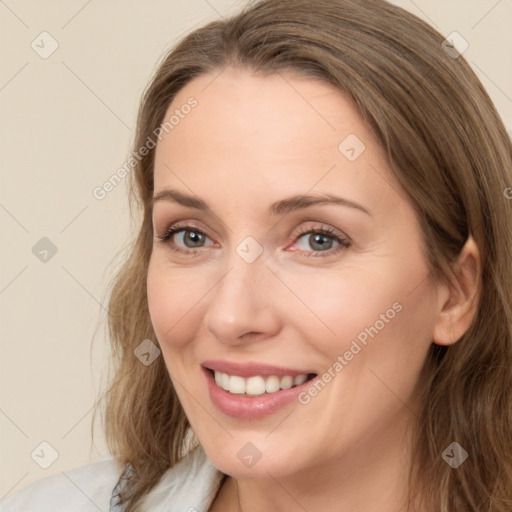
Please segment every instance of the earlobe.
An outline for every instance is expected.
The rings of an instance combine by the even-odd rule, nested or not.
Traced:
[[[453,271],[450,277],[450,283],[445,283],[438,289],[439,304],[438,315],[435,322],[433,336],[433,342],[440,345],[451,345],[460,339],[470,326],[476,314],[480,295],[481,265],[480,255],[476,243],[470,234],[453,267]]]

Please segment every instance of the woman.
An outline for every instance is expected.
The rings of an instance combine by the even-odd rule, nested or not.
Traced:
[[[110,330],[117,366],[106,400],[106,433],[114,459],[76,470],[72,479],[84,496],[59,504],[65,483],[48,482],[15,497],[1,510],[41,510],[40,503],[51,503],[51,510],[176,511],[416,510],[421,511],[509,511],[512,507],[512,268],[512,207],[505,191],[512,185],[512,145],[491,100],[466,62],[440,34],[414,16],[381,0],[266,0],[227,20],[213,22],[187,36],[162,62],[142,101],[134,150],[133,195],[143,214],[139,234],[127,262],[115,279],[109,309]]]

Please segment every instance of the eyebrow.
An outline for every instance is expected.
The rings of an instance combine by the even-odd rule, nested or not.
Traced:
[[[303,209],[314,205],[335,204],[350,207],[361,211],[372,217],[371,212],[362,205],[341,197],[326,193],[315,195],[295,195],[275,202],[270,206],[269,210],[272,215],[280,215]],[[196,197],[171,189],[163,189],[150,199],[151,206],[160,201],[168,201],[176,203],[186,207],[193,208],[202,211],[206,211],[210,209],[206,202]]]

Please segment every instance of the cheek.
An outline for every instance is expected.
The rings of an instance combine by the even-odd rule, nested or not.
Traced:
[[[385,265],[380,261],[367,262],[364,266],[346,268],[336,273],[307,273],[300,276],[292,272],[282,277],[297,297],[290,297],[290,305],[287,309],[287,319],[296,325],[315,347],[335,361],[337,356],[349,351],[366,355],[356,357],[360,361],[384,356],[391,364],[403,362],[417,349],[419,355],[424,354],[431,342],[435,302],[425,278],[429,273],[419,257],[416,261],[411,257],[402,261],[388,260]],[[347,354],[352,359],[354,355]]]
[[[197,269],[173,269],[168,267],[161,257],[152,257],[148,268],[147,285],[148,308],[154,331],[163,350],[179,349],[186,345],[194,331],[198,329],[204,312],[204,298],[208,291],[208,279],[202,278]]]

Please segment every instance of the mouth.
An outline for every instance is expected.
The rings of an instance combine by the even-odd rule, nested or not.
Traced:
[[[205,368],[212,376],[217,386],[230,394],[249,396],[258,396],[277,393],[282,390],[285,390],[297,387],[313,379],[318,374],[312,373],[306,373],[295,375],[271,375],[267,376],[261,375],[257,375],[246,378],[239,375],[229,374],[216,370]]]
[[[295,402],[299,403],[297,398],[311,383],[319,374],[308,370],[302,370],[250,363],[239,364],[226,361],[206,361],[200,365],[211,402],[221,412],[229,416],[247,420],[252,420],[271,415],[286,406]]]

